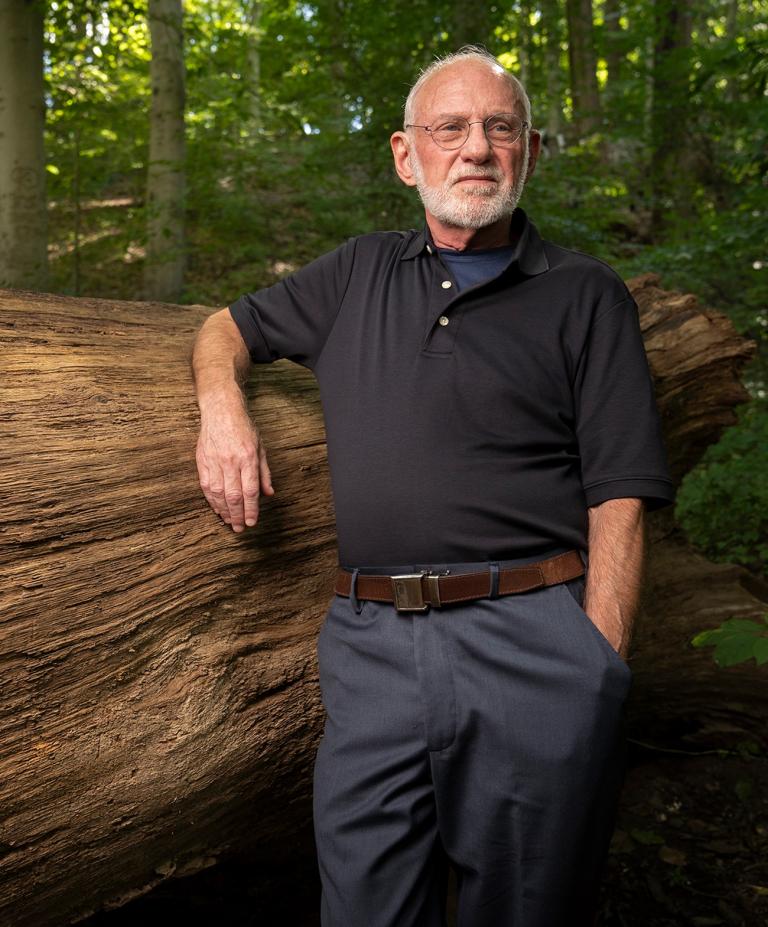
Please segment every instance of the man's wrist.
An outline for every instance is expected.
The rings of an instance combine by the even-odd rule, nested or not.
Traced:
[[[240,414],[248,415],[245,397],[240,387],[235,382],[228,384],[220,384],[203,389],[199,389],[197,395],[197,401],[202,420],[214,415],[219,418],[223,415],[236,416]]]

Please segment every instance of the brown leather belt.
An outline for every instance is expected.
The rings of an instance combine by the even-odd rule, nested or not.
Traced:
[[[398,611],[425,611],[429,608],[492,596],[492,574],[490,570],[452,575],[425,570],[417,573],[398,575],[358,574],[356,585],[356,598],[394,603]],[[584,574],[584,566],[578,551],[572,550],[541,561],[499,570],[497,595],[501,596],[525,591],[566,581]],[[334,591],[339,595],[350,596],[352,573],[339,568]]]

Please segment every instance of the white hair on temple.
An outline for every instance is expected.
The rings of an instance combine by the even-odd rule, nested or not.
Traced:
[[[418,78],[409,91],[404,108],[404,125],[411,124],[414,118],[415,99],[423,86],[431,77],[446,67],[465,60],[481,62],[506,77],[513,89],[518,105],[522,111],[519,115],[530,124],[532,122],[530,101],[526,91],[521,81],[502,66],[495,57],[482,46],[472,45],[465,45],[457,51],[437,59],[422,71]]]

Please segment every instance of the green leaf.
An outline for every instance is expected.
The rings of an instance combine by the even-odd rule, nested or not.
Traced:
[[[768,662],[768,638],[761,637],[754,642],[753,651],[753,655],[755,658],[757,665],[761,665]]]
[[[717,645],[714,654],[715,661],[722,667],[734,665],[747,661],[752,657],[755,641],[753,636],[748,633],[724,637]]]
[[[719,629],[701,631],[692,638],[691,642],[694,647],[701,647],[716,643],[721,633]]]
[[[727,620],[721,625],[721,629],[725,631],[731,631],[760,633],[764,633],[768,632],[768,625],[765,621],[761,623],[748,619],[731,618]]]

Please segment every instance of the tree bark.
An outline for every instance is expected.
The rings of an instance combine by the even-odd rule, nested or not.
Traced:
[[[541,5],[542,13],[542,24],[546,36],[544,52],[545,57],[546,91],[547,108],[545,145],[550,155],[558,154],[564,148],[563,125],[563,79],[560,61],[562,34],[559,3],[555,0],[544,0]]]
[[[739,0],[728,0],[726,14],[726,21],[725,25],[727,42],[731,48],[738,47],[738,40],[740,33],[740,5]],[[731,105],[739,101],[739,91],[738,82],[734,74],[727,77],[726,98]]]
[[[698,631],[718,627],[727,617],[759,618],[767,612],[768,582],[738,565],[713,564],[694,550],[675,521],[671,507],[651,515],[647,581],[631,649],[633,687],[628,706],[628,730],[633,738],[652,743],[668,742],[681,746],[731,747],[751,738],[765,748],[768,744],[764,721],[768,708],[765,669],[752,662],[721,670],[714,662],[711,649],[696,650],[689,642]],[[739,371],[753,355],[757,344],[738,335],[725,315],[702,307],[695,296],[664,291],[656,274],[647,274],[627,282],[638,304],[647,355],[652,369],[673,479],[678,483],[699,461],[703,453],[735,420],[734,408],[750,398],[738,379]]]
[[[734,407],[749,400],[749,394],[738,378],[739,371],[755,352],[757,343],[739,336],[726,315],[702,306],[695,295],[666,291],[661,287],[658,275],[649,272],[627,282],[638,304],[646,351],[653,374],[673,479],[678,482],[698,463],[707,447],[717,442],[724,429],[736,422]]]
[[[251,128],[253,132],[258,133],[262,127],[261,100],[261,26],[262,4],[261,0],[251,0],[246,9],[246,15],[248,31],[247,51],[248,63],[248,74],[249,108]]]
[[[623,74],[624,53],[623,48],[624,30],[621,24],[621,5],[619,0],[604,0],[604,51],[607,69],[606,95],[614,97],[616,86],[621,81]]]
[[[450,9],[450,18],[449,33],[451,49],[456,50],[465,45],[472,44],[485,44],[488,40],[491,29],[491,9],[489,4],[475,0],[454,0]]]
[[[0,285],[47,289],[47,216],[44,135],[45,111],[43,69],[43,5],[33,0],[0,0]]]
[[[651,117],[651,208],[653,229],[661,230],[672,210],[683,216],[691,217],[692,158],[686,130],[689,101],[691,14],[689,0],[655,0],[654,10],[655,28]]]
[[[599,127],[600,119],[600,105],[597,81],[597,66],[594,39],[592,0],[566,0],[566,13],[568,32],[568,40],[571,93],[573,105],[573,126],[578,139],[595,132]]]
[[[525,87],[529,88],[532,82],[533,63],[532,48],[532,30],[530,22],[530,4],[525,0],[519,0],[519,13],[517,19],[517,55],[519,63],[518,76]]]
[[[193,456],[199,421],[189,367],[193,338],[209,309],[12,294],[0,295],[0,404],[4,439],[0,446],[0,590],[2,693],[0,723],[0,923],[34,927],[60,924],[107,903],[120,903],[172,874],[206,866],[229,848],[289,841],[292,831],[306,826],[313,754],[323,721],[313,649],[318,625],[331,596],[335,538],[317,393],[312,376],[285,361],[259,371],[259,395],[250,406],[268,444],[277,496],[265,502],[258,530],[237,536],[210,511],[198,487]]]
[[[181,0],[149,0],[149,21],[152,49],[150,72],[152,89],[148,174],[147,181],[147,250],[144,271],[144,290],[146,299],[170,301],[180,299],[185,267],[184,203],[185,197],[184,71]]]
[[[193,336],[210,309],[79,299],[0,291],[0,402],[5,440],[0,445],[0,664],[3,668],[0,737],[0,922],[19,927],[52,927],[130,899],[169,877],[209,865],[223,854],[285,846],[310,818],[311,767],[323,720],[315,657],[316,633],[330,598],[337,553],[318,393],[310,373],[285,361],[259,368],[249,407],[266,440],[277,494],[264,502],[258,529],[237,536],[209,510],[198,484],[193,456],[199,421],[189,369]],[[631,658],[635,673],[633,726],[645,734],[663,723],[680,723],[694,711],[698,734],[763,738],[767,696],[764,681],[751,666],[719,671],[708,654],[689,650],[689,636],[731,614],[756,615],[764,608],[742,569],[710,565],[675,536],[668,509],[650,516],[653,536],[650,592]],[[736,335],[725,316],[700,308],[693,297],[662,291],[657,277],[647,275],[629,283],[638,301],[674,476],[678,481],[735,416],[732,408],[747,397],[736,376],[755,346]]]

